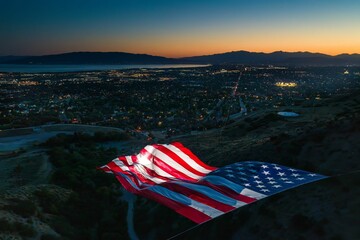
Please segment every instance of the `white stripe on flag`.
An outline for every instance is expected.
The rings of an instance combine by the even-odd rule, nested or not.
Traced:
[[[215,185],[222,186],[224,186],[231,189],[236,192],[240,194],[241,192],[245,187],[237,184],[233,182],[228,180],[228,179],[218,176],[213,175],[209,175],[202,178],[201,181],[206,181]]]
[[[238,202],[237,200],[227,196],[207,186],[195,184],[188,183],[182,182],[173,182],[177,184],[196,191],[205,195],[211,199],[213,199],[218,202],[223,203],[230,206],[237,206]],[[242,202],[241,202],[241,203],[245,204]]]
[[[105,168],[108,169],[112,169],[107,165],[105,165],[99,168],[103,169],[104,172],[109,173],[114,173],[110,170],[104,170]]]
[[[166,188],[162,187],[158,185],[156,185],[149,188],[147,189],[149,190],[159,194],[167,198],[177,202],[181,204],[186,205],[213,218],[214,218],[225,213],[209,206],[194,200],[182,194],[175,192],[172,191]]]
[[[198,179],[202,177],[191,172],[185,168],[173,159],[159,150],[150,145],[149,145],[144,148],[147,150],[147,151],[161,160],[168,165],[172,167],[178,171],[194,179]]]
[[[165,182],[167,181],[156,177],[154,177],[149,175],[146,170],[145,167],[140,164],[136,164],[135,162],[134,166],[135,168],[138,172],[139,173],[145,178],[150,180],[158,184],[161,183]]]
[[[113,161],[115,164],[116,165],[122,169],[124,171],[130,171],[128,167],[121,161],[117,158],[118,159],[114,159]]]
[[[128,164],[131,165],[133,164],[132,157],[130,156],[125,156],[126,159]]]
[[[264,198],[268,196],[263,194],[262,194],[246,188],[244,188],[241,192],[240,194],[253,198],[258,199],[258,200]]]
[[[260,199],[266,197],[266,195],[256,192],[237,184],[225,178],[218,176],[211,175],[209,176],[205,176],[202,180],[209,182],[215,185],[218,185],[227,187],[231,189],[239,194],[247,196],[253,198]]]
[[[158,175],[172,179],[176,178],[175,177],[168,173],[163,170],[157,166],[147,158],[147,156],[140,154],[139,154],[135,157],[137,157],[137,163],[138,163],[146,167],[151,170],[155,171]]]
[[[141,189],[137,186],[133,180],[132,180],[125,174],[118,172],[117,174],[119,175],[127,181],[135,190],[140,191]]]
[[[163,146],[170,150],[177,155],[188,164],[193,168],[198,171],[203,173],[206,174],[212,171],[212,170],[205,169],[205,168],[200,165],[192,159],[182,151],[180,149],[173,145],[169,144],[165,144],[161,146]]]

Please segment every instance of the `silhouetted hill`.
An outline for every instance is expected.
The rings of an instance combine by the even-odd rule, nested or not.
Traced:
[[[15,56],[9,55],[11,56],[0,56],[0,64],[3,63],[11,61],[19,60],[27,57],[23,56]]]
[[[335,56],[325,55],[327,54],[304,52],[285,52],[279,51],[271,53],[254,52],[242,51],[234,51],[232,52],[222,53],[218,54],[183,58],[180,60],[182,60],[194,63],[200,63],[219,64],[226,63],[249,64],[276,64],[299,65],[344,65],[353,64],[360,65],[360,54],[354,54],[351,55],[347,54],[343,54]]]
[[[145,54],[136,54],[121,52],[73,52],[71,53],[57,54],[53,55],[35,56],[12,60],[7,61],[6,63],[15,64],[169,64],[178,63],[179,60],[172,59],[158,56],[154,56]]]
[[[220,64],[227,63],[260,65],[264,64],[299,65],[360,65],[360,54],[342,54],[334,56],[319,53],[303,52],[288,52],[278,51],[271,53],[240,51],[231,52],[209,55],[180,58],[176,59],[144,54],[137,54],[121,52],[76,52],[50,55],[38,56],[20,57],[14,56],[0,57],[0,63],[17,64],[104,64],[167,64],[186,63],[209,64]]]

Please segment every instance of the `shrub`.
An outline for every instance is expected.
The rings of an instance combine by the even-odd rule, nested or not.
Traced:
[[[291,220],[291,224],[294,225],[292,226],[302,231],[306,230],[310,228],[312,224],[312,222],[310,218],[301,214],[297,214],[293,216]]]
[[[74,227],[71,225],[65,217],[53,217],[50,222],[50,226],[58,233],[62,236],[73,238],[75,231]]]
[[[129,137],[126,133],[122,133],[116,132],[112,131],[114,132],[96,132],[94,135],[95,142],[96,141],[100,142],[111,141],[117,141],[128,140],[129,138]]]
[[[60,238],[54,235],[50,234],[43,234],[40,239],[43,240],[60,240]]]
[[[32,201],[28,200],[12,199],[12,203],[6,207],[8,208],[6,209],[13,211],[14,213],[23,217],[29,217],[33,216],[36,212],[36,206]]]
[[[18,233],[22,236],[27,237],[33,237],[36,235],[36,231],[33,229],[31,225],[22,223],[20,222],[13,222],[15,223],[9,222],[4,219],[0,219],[0,231],[7,232]]]
[[[108,233],[103,233],[100,239],[105,240],[116,240],[121,239],[125,236],[123,236],[119,233],[113,232],[106,232]]]
[[[0,219],[0,231],[6,232],[7,231],[11,232],[15,229],[14,228],[13,224],[4,219]]]
[[[34,237],[36,234],[36,232],[31,225],[25,224],[18,222],[14,223],[14,225],[17,233],[18,232],[21,236],[28,237]]]

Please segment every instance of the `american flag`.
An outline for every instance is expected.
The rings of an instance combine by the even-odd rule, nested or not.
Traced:
[[[219,168],[213,167],[204,163],[179,142],[168,144],[159,144],[149,145],[142,149],[139,154],[131,156],[122,156],[101,167],[103,171],[114,174],[125,189],[135,194],[152,199],[174,210],[180,214],[199,224],[210,220],[223,214],[250,203],[285,190],[299,186],[303,184],[326,178],[325,176],[282,166],[276,164],[253,161],[239,162]]]

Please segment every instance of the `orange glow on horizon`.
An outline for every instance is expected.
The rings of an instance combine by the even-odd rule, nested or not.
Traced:
[[[175,36],[163,35],[148,35],[143,38],[111,38],[91,39],[85,43],[81,41],[74,41],[70,44],[64,46],[55,53],[60,53],[78,51],[122,52],[145,54],[176,58],[193,56],[208,55],[227,52],[244,50],[245,51],[270,53],[276,51],[294,52],[305,51],[316,53],[321,53],[331,55],[360,53],[360,31],[353,31],[348,28],[346,36],[340,32],[333,33],[325,32],[312,33],[311,31],[276,32],[251,32],[245,37],[239,34],[220,33],[216,32],[209,34],[199,32],[183,34],[181,33]],[[54,54],[52,46],[47,46],[45,43],[41,45],[43,55],[48,54]]]
[[[331,55],[336,55],[346,53],[351,54],[360,53],[360,32],[352,34],[355,36],[342,37],[341,35],[329,35],[309,37],[304,35],[299,36],[295,35],[294,36],[281,34],[272,36],[268,38],[257,34],[246,38],[239,36],[225,36],[221,34],[210,36],[182,36],[173,37],[161,36],[138,40],[128,39],[118,41],[113,39],[103,39],[85,44],[72,44],[61,52],[84,51],[99,51],[106,52],[110,51],[136,53],[176,58],[214,54],[242,50],[252,52],[259,52],[270,53],[275,51],[296,52],[306,52],[321,53]]]
[[[304,52],[319,53],[334,56],[342,54],[360,54],[360,50],[353,50],[352,48],[340,50],[341,49],[326,49],[322,50],[316,49],[308,49],[294,48],[285,49],[287,48],[277,49],[245,48],[241,48],[237,47],[231,49],[227,48],[215,50],[211,49],[210,50],[204,49],[190,49],[174,51],[155,51],[153,48],[140,50],[124,49],[105,48],[87,49],[89,48],[78,50],[80,49],[66,49],[62,51],[57,51],[55,52],[51,51],[43,53],[37,55],[60,54],[70,52],[124,52],[136,54],[145,54],[170,58],[178,58],[198,56],[220,54],[230,52],[242,51],[264,53],[272,53],[277,51],[290,52]]]
[[[123,48],[119,48],[108,46],[105,48],[96,48],[93,50],[85,50],[88,51],[98,51],[107,52],[107,51],[136,53],[141,54],[147,54],[172,58],[190,57],[194,56],[209,55],[218,54],[235,51],[261,52],[266,53],[271,53],[276,51],[293,52],[305,52],[320,53],[329,55],[333,56],[341,54],[360,54],[360,46],[324,46],[320,47],[314,46],[315,47],[307,46],[309,47],[301,46],[285,46],[273,47],[264,45],[262,46],[251,46],[233,45],[229,45],[221,46],[223,45],[212,46],[214,45],[197,44],[192,46],[186,45],[182,48],[178,46],[165,48],[158,47],[157,44],[153,46],[148,46]]]

